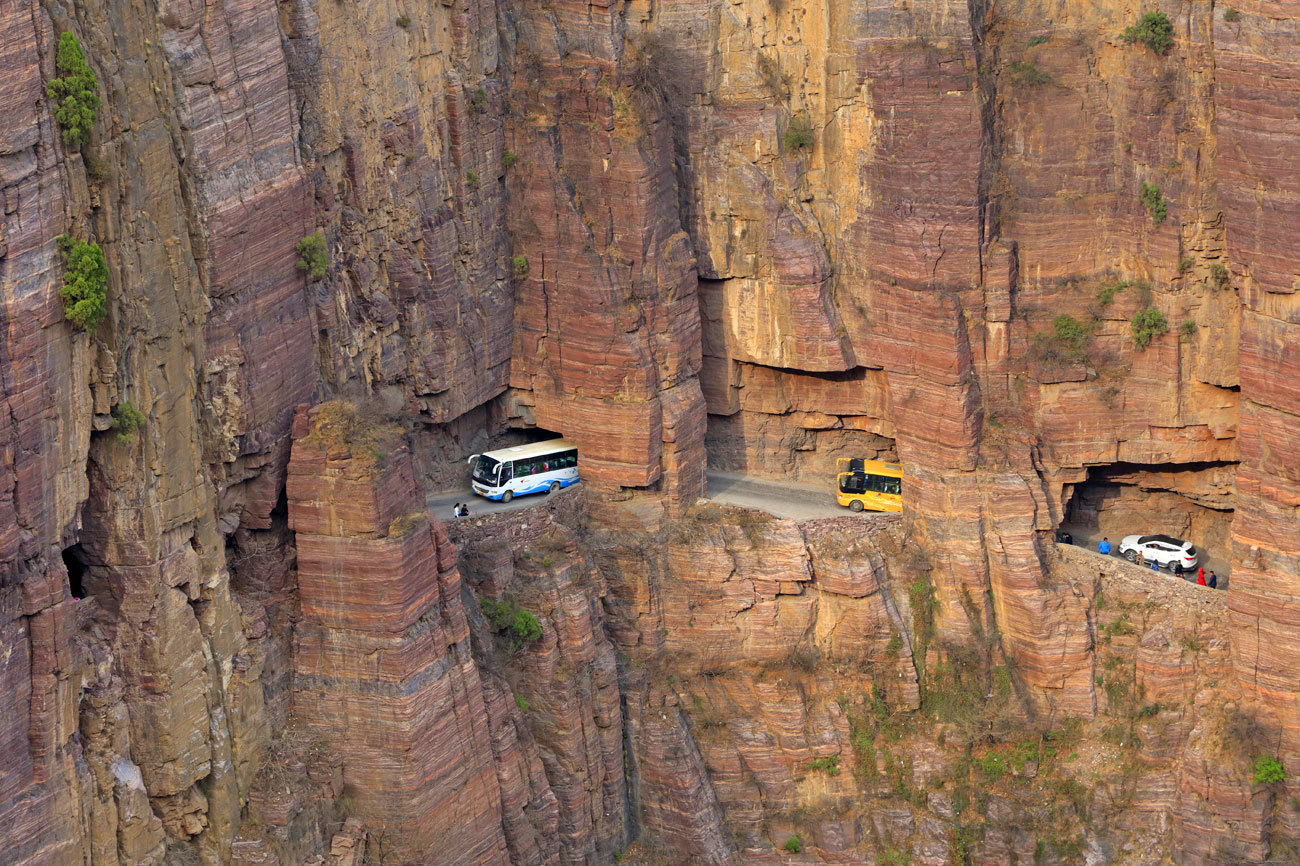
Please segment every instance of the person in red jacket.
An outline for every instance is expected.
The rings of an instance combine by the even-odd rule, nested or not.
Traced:
[[[1203,567],[1198,570],[1197,585],[1203,586],[1207,586],[1205,578],[1205,572]]]

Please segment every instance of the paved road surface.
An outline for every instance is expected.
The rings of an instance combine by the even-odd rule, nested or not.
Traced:
[[[708,498],[721,503],[764,510],[776,516],[800,520],[846,516],[853,513],[835,503],[832,484],[818,485],[762,480],[739,473],[708,471]],[[435,493],[426,500],[429,512],[443,521],[452,519],[453,505],[458,502],[468,503],[472,516],[513,511],[539,506],[547,500],[546,493],[519,497],[508,503],[496,502],[474,494],[466,488]]]
[[[778,517],[800,520],[849,516],[854,512],[837,504],[834,497],[832,479],[823,485],[763,480],[740,473],[708,471],[708,498],[720,503],[764,510]]]
[[[1228,551],[1213,549],[1206,549],[1197,544],[1200,555],[1200,567],[1205,567],[1207,574],[1213,570],[1219,578],[1219,588],[1225,588],[1225,582],[1231,573],[1227,557]],[[1072,533],[1074,544],[1095,551],[1102,537],[1101,533],[1097,528],[1077,527],[1064,524],[1061,528]],[[1110,536],[1114,556],[1118,556],[1119,543],[1122,537]],[[1197,577],[1194,570],[1188,576],[1193,583]]]

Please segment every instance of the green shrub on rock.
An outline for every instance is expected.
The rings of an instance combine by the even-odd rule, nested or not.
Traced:
[[[784,135],[784,143],[786,152],[792,152],[799,149],[811,149],[814,141],[814,137],[811,122],[807,117],[798,116],[791,119]]]
[[[123,401],[112,408],[112,427],[117,431],[116,435],[119,442],[128,446],[134,441],[136,432],[145,424],[145,416],[128,401]]]
[[[1163,314],[1158,309],[1149,306],[1135,315],[1130,323],[1135,346],[1139,350],[1143,350],[1155,339],[1163,335],[1169,330],[1167,322]]]
[[[53,113],[56,121],[62,129],[65,142],[72,147],[79,148],[88,141],[101,102],[97,92],[97,79],[87,63],[81,47],[75,36],[69,32],[63,32],[60,36],[56,56],[56,70],[60,76],[51,80],[46,88],[47,96],[54,101]]]
[[[1139,199],[1145,206],[1152,221],[1157,224],[1163,223],[1167,216],[1167,203],[1163,198],[1159,187],[1154,185],[1143,182],[1141,185]]]
[[[311,280],[316,280],[322,277],[326,273],[329,264],[325,239],[320,231],[301,239],[296,245],[295,249],[299,257],[295,264],[296,269],[305,271]]]
[[[1254,783],[1258,785],[1266,785],[1285,781],[1285,770],[1282,764],[1276,757],[1269,755],[1260,755],[1255,759]]]
[[[1145,45],[1157,54],[1165,54],[1173,44],[1173,24],[1163,11],[1145,12],[1138,24],[1126,27],[1121,36],[1124,40],[1131,43],[1137,42]]]
[[[64,234],[58,240],[58,247],[67,267],[60,295],[64,303],[65,317],[83,330],[94,333],[106,314],[106,291],[108,271],[103,253],[97,242],[84,243]]]

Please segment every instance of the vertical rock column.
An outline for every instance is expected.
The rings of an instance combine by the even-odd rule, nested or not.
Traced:
[[[302,617],[295,634],[294,712],[343,756],[347,806],[367,823],[373,844],[395,862],[498,863],[507,857],[489,727],[478,671],[471,656],[456,551],[439,523],[429,520],[415,485],[409,451],[394,431],[364,425],[349,406],[328,404],[310,412],[298,411],[287,487],[291,527],[296,531]]]
[[[1293,49],[1298,17],[1283,18],[1283,4],[1246,2],[1234,23],[1216,19],[1214,32],[1218,107],[1220,198],[1228,228],[1228,249],[1234,281],[1240,284],[1243,303],[1239,359],[1241,388],[1240,445],[1229,600],[1239,682],[1281,736],[1258,747],[1279,752],[1289,781],[1300,775],[1300,677],[1294,660],[1300,648],[1300,520],[1300,458],[1296,446],[1300,412],[1300,274],[1294,251],[1300,247],[1300,163],[1294,145],[1300,133],[1300,64]],[[1280,811],[1292,838],[1300,831],[1293,809]]]

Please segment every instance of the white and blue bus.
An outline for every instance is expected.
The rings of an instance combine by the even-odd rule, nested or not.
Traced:
[[[469,459],[472,468],[472,488],[474,492],[493,500],[508,502],[515,496],[541,492],[554,492],[579,481],[577,445],[563,438],[513,447],[473,455]]]

